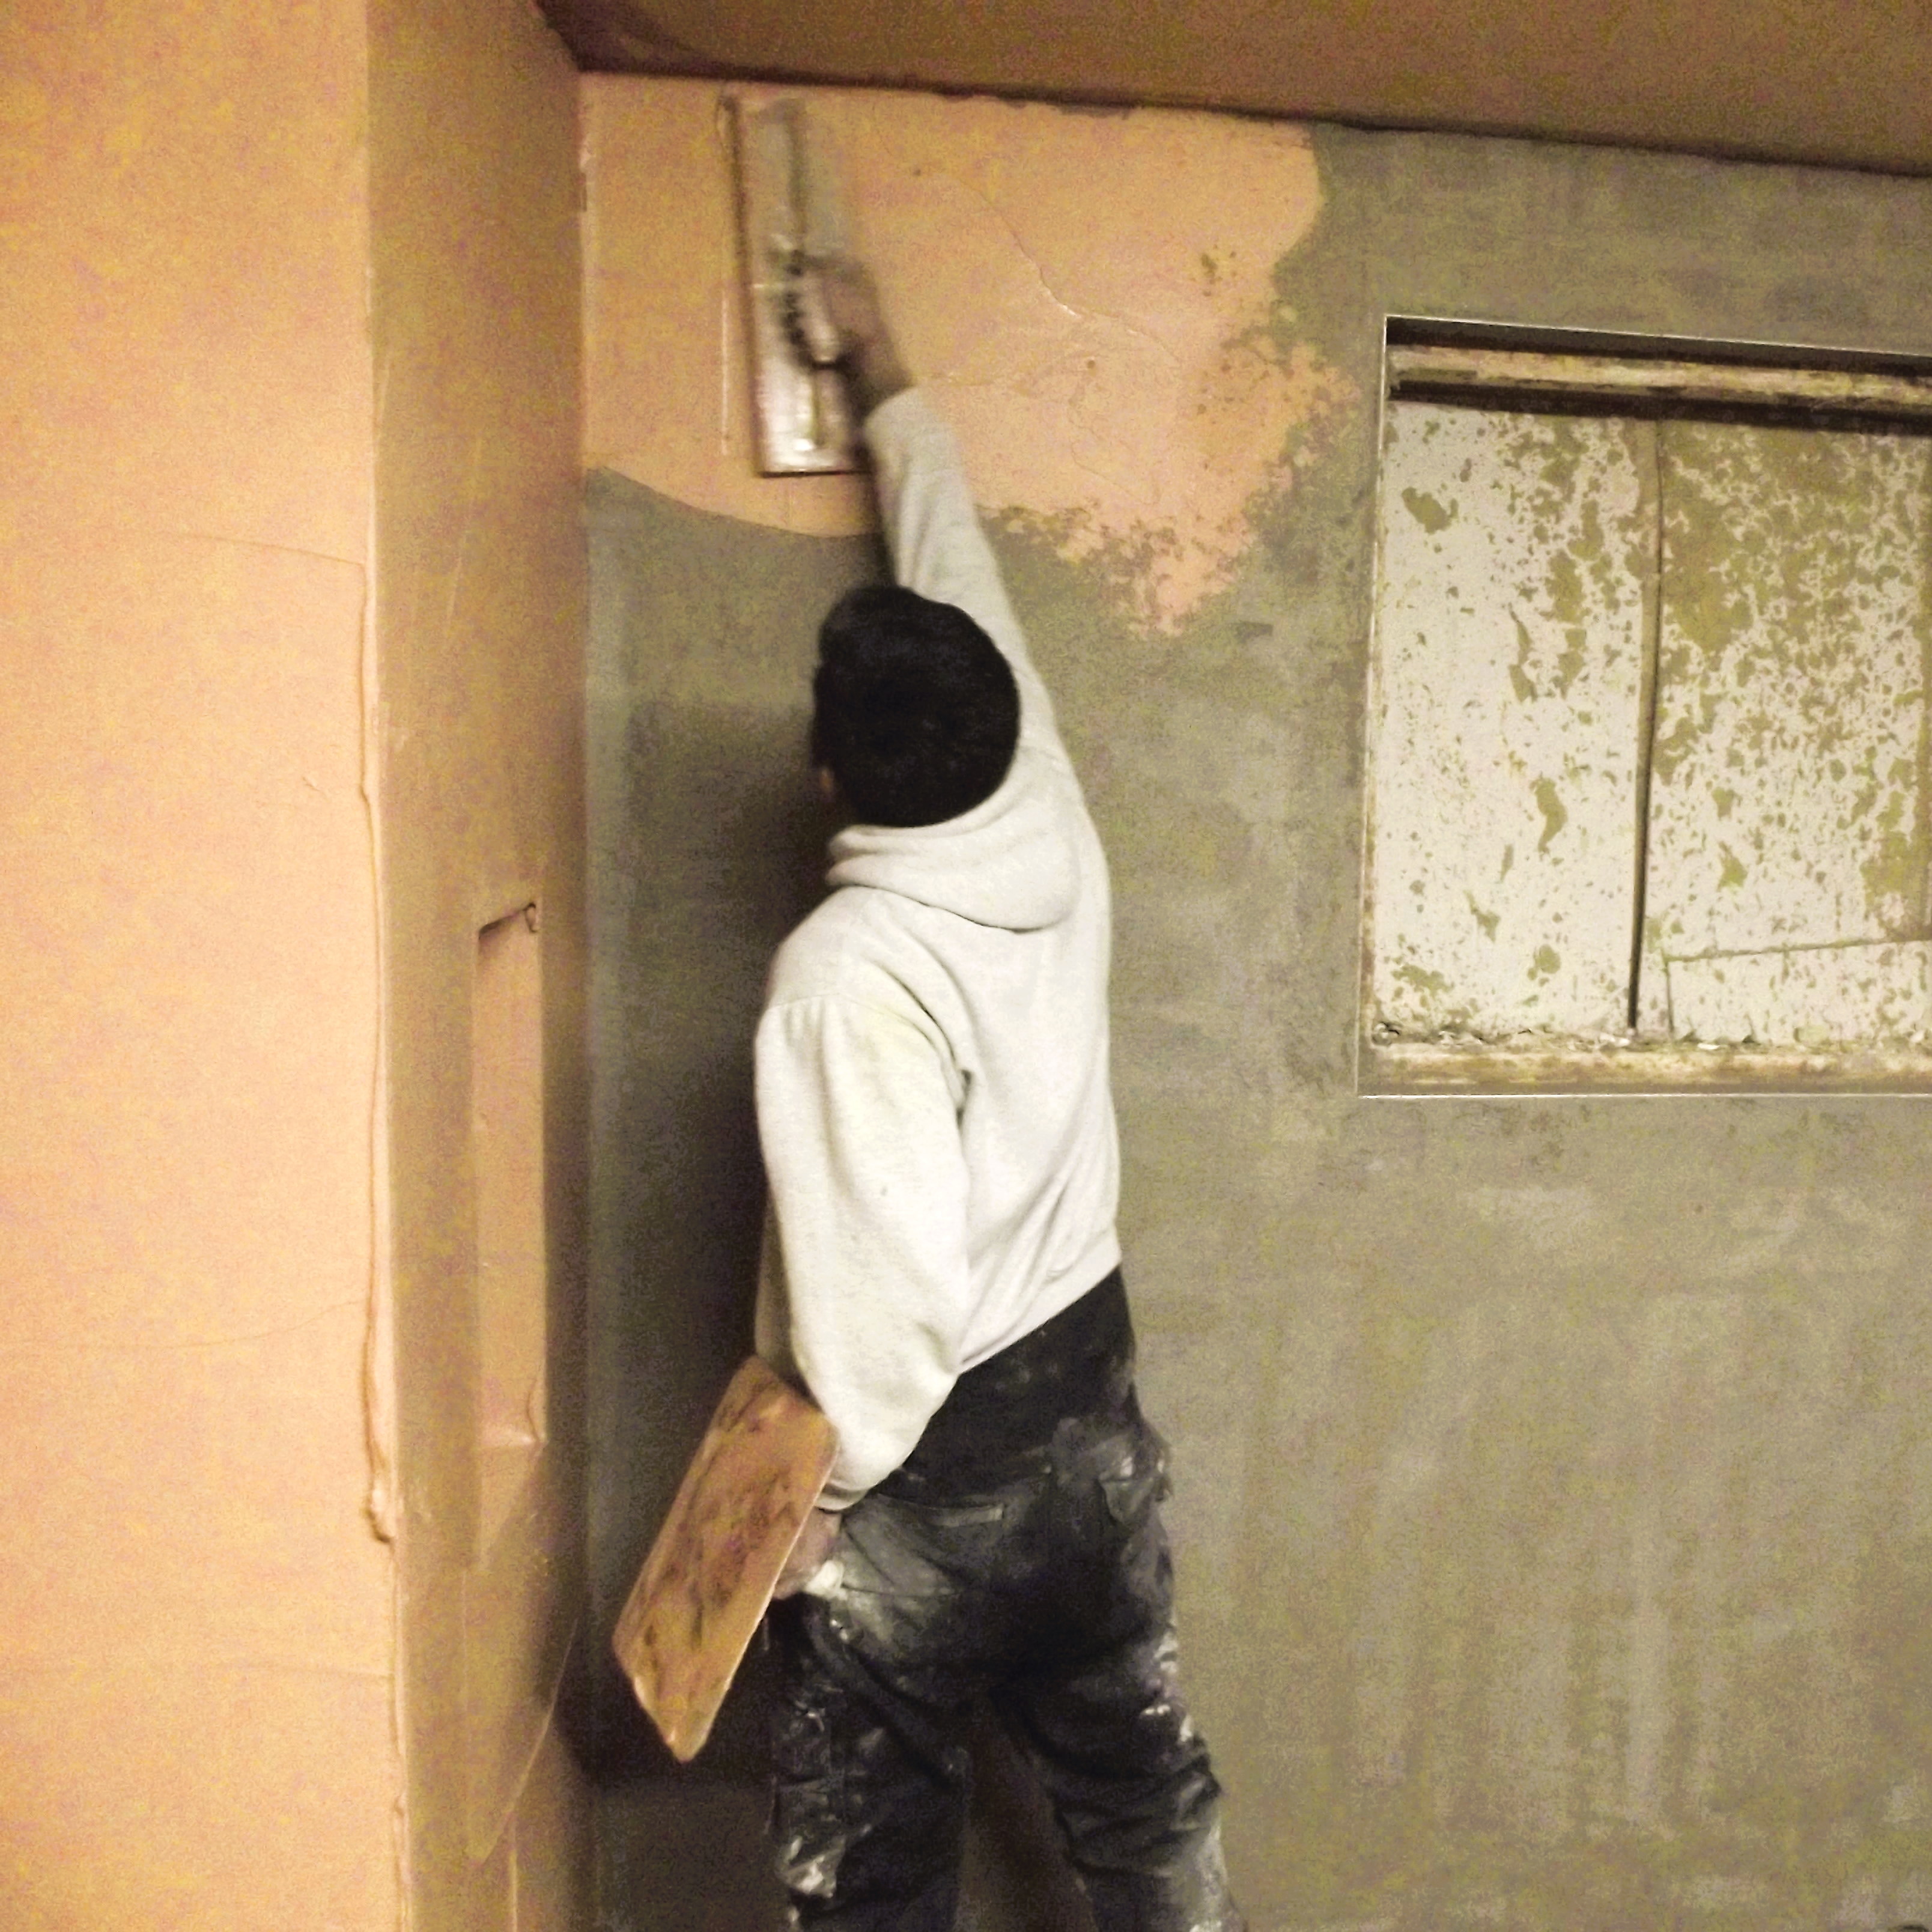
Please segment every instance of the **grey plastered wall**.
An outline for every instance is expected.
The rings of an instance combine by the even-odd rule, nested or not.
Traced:
[[[1276,333],[1342,368],[1363,400],[1264,520],[1235,583],[1172,640],[1136,631],[1100,557],[1077,567],[1018,517],[994,533],[1114,862],[1118,908],[1114,1066],[1126,1160],[1123,1226],[1150,1409],[1174,1441],[1184,1666],[1228,1786],[1230,1856],[1256,1927],[1882,1928],[1932,1912],[1932,1327],[1925,1287],[1927,1112],[1912,1100],[1359,1100],[1353,1083],[1378,332],[1386,312],[1932,352],[1932,184],[1520,143],[1322,131],[1320,224],[1279,266]],[[811,626],[836,589],[870,566],[864,547],[755,530],[601,482],[594,488],[592,805],[597,1076],[592,1568],[609,1610],[745,1334],[758,1210],[746,1047],[764,956],[812,892],[818,832],[800,771]],[[758,1809],[741,1718],[712,1787],[654,1775],[607,1804],[606,1912],[614,1925],[762,1924],[770,1895],[719,1886],[718,1847],[744,1852]],[[987,1882],[985,1923],[1064,1923],[1063,1894]]]
[[[668,1768],[607,1658],[608,1634],[712,1405],[751,1342],[751,1306],[764,1195],[751,1103],[751,1036],[771,951],[817,898],[828,821],[807,758],[808,684],[818,616],[840,591],[877,568],[874,544],[774,536],[676,505],[621,476],[600,472],[590,479],[588,514],[592,575],[588,739],[592,812],[591,920],[598,970],[592,1020],[596,1321],[592,1350],[593,1469],[591,1516],[598,1748],[613,1774]],[[742,1699],[734,1704],[702,1761],[704,1777],[752,1775],[757,1752]]]

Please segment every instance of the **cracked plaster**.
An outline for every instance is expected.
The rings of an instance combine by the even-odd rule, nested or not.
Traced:
[[[1138,625],[1168,634],[1230,581],[1268,504],[1293,487],[1294,460],[1354,398],[1353,383],[1303,342],[1275,292],[1276,267],[1313,229],[1321,194],[1306,133],[1297,127],[1149,111],[1102,116],[1040,106],[830,91],[809,96],[814,128],[832,154],[908,360],[959,431],[981,506],[1003,525],[1039,533],[1066,560],[1087,567]],[[588,458],[690,506],[804,533],[853,535],[872,527],[867,490],[855,477],[760,479],[749,473],[750,426],[722,91],[709,85],[662,83],[648,94],[593,80],[586,85],[592,224],[614,244],[598,254],[590,295]],[[675,392],[717,398],[706,414],[664,407]]]

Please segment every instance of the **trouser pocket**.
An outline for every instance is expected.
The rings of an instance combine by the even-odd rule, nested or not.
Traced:
[[[1143,1420],[1137,1420],[1133,1428],[1120,1438],[1118,1451],[1102,1461],[1096,1474],[1110,1516],[1123,1530],[1132,1531],[1154,1514],[1171,1493],[1168,1448],[1157,1431]]]

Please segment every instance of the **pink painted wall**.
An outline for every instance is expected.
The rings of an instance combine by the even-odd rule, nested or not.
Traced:
[[[390,1257],[385,1322],[393,1340],[408,1818],[414,1932],[476,1927],[545,1932],[589,1922],[588,1805],[550,1721],[580,1591],[584,1116],[582,723],[585,584],[580,506],[577,75],[526,0],[370,0],[371,298],[376,390],[375,547]],[[547,1305],[539,1317],[549,1358],[540,1449],[515,1490],[480,1508],[483,1363],[502,1352],[478,1289],[476,1104],[470,1085],[478,931],[530,904],[538,908]]]
[[[1280,452],[1354,398],[1310,344],[1285,353],[1270,337],[1276,262],[1309,235],[1322,206],[1314,153],[1305,128],[1158,112],[1078,116],[1046,105],[824,90],[810,96],[814,129],[843,184],[850,218],[925,384],[959,431],[985,503],[1052,524],[1062,553],[1083,565],[1122,554],[1142,560],[1131,584],[1140,616],[1168,634],[1229,580],[1253,535],[1254,498],[1283,488]],[[868,487],[857,476],[764,478],[755,474],[724,94],[713,84],[591,77],[585,83],[592,182],[585,456],[694,507],[813,536],[850,534],[872,526]],[[776,91],[744,88],[731,92],[752,106]]]
[[[362,14],[344,0],[204,8],[69,8],[25,0],[0,18],[0,646],[10,691],[0,716],[0,872],[12,913],[4,1007],[11,1064],[0,1156],[0,1269],[8,1286],[0,1388],[0,1917],[9,1927],[381,1925],[394,1917],[392,1558],[368,1526],[362,1376],[372,1272],[372,1141],[378,981],[363,705],[371,469]]]
[[[548,1721],[574,1597],[579,1416],[572,1363],[580,1268],[580,646],[575,74],[531,9],[407,0],[72,10],[31,0],[0,18],[0,407],[9,453],[0,481],[0,869],[14,911],[4,1016],[13,1065],[0,1147],[0,1248],[9,1312],[0,1366],[0,1924],[16,1928],[560,1928],[584,1922],[588,1862],[581,1787]],[[539,1471],[490,1550],[471,1546],[476,1452],[470,989],[478,926],[530,898],[544,908],[550,1406]]]

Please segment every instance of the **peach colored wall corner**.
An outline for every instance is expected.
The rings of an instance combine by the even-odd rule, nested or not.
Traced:
[[[380,666],[384,970],[398,1433],[412,1924],[418,1929],[588,1922],[587,1812],[574,1772],[547,1728],[580,1589],[584,1154],[583,764],[584,564],[580,508],[578,77],[526,0],[375,0],[370,8],[372,318],[376,383],[376,617]],[[479,928],[534,902],[540,913],[549,1285],[547,1442],[495,1534],[483,1535],[478,1506],[478,1364],[470,1020]]]
[[[381,1925],[394,1920],[392,1560],[367,1522],[362,1369],[370,1286],[376,982],[370,826],[363,782],[362,652],[371,466],[362,12],[344,0],[160,9],[23,2],[0,18],[0,609],[9,695],[0,717],[0,869],[10,912],[5,1023],[11,1060],[0,1156],[0,1254],[9,1312],[0,1358],[0,1486],[10,1558],[0,1571],[0,1919],[10,1927]]]

